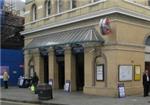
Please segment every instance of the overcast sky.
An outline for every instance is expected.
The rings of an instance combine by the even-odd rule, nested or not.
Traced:
[[[5,3],[13,4],[13,7],[18,10],[22,10],[20,9],[24,8],[25,4],[25,0],[5,0]]]

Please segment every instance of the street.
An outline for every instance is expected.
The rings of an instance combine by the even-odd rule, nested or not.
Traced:
[[[39,104],[34,104],[28,103],[18,102],[6,101],[0,101],[1,105],[37,105]]]
[[[49,103],[45,104],[47,103],[43,104],[45,103],[40,104],[28,103],[19,102],[7,101],[0,100],[0,105],[61,105],[59,104],[47,104]],[[64,105],[64,104],[63,103],[63,105]]]

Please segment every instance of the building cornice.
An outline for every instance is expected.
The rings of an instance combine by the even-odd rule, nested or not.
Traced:
[[[104,16],[112,14],[117,13],[128,16],[143,20],[150,22],[150,16],[142,15],[144,14],[137,13],[133,11],[131,11],[121,8],[117,7],[113,7],[113,8],[103,10],[99,11],[98,11],[84,15],[79,16],[77,17],[66,19],[62,21],[56,23],[45,25],[39,28],[31,30],[26,30],[20,33],[23,35],[26,35],[32,33],[33,33],[44,30],[57,27],[73,23],[79,22],[85,20],[94,18],[102,16]]]

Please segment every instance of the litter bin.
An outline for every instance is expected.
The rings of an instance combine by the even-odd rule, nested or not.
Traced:
[[[48,100],[53,98],[52,90],[52,86],[47,84],[40,84],[37,86],[37,90],[38,98],[41,100]]]

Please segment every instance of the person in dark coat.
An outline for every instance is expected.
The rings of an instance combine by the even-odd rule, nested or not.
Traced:
[[[143,81],[144,93],[144,97],[148,96],[150,85],[150,77],[148,73],[148,69],[147,71],[146,69],[143,75]]]
[[[32,78],[32,84],[35,86],[37,86],[39,79],[35,71],[34,74]]]
[[[39,79],[35,71],[33,75],[33,76],[31,80],[32,80],[32,85],[34,86],[34,90],[36,94],[36,90],[38,83]]]

